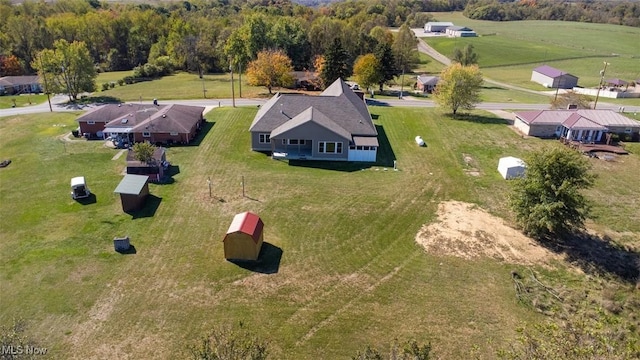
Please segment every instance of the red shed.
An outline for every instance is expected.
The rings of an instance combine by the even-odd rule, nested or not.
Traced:
[[[258,215],[250,212],[236,214],[231,224],[223,241],[224,245],[224,255],[227,260],[257,260],[263,241],[263,222]]]

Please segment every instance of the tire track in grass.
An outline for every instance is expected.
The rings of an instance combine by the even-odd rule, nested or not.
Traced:
[[[300,340],[296,342],[296,347],[301,345],[313,337],[318,331],[334,322],[338,317],[344,314],[355,305],[360,303],[362,298],[368,295],[375,290],[381,285],[388,281],[404,268],[407,263],[411,261],[421,253],[415,251],[410,257],[406,258],[404,262],[401,265],[397,266],[391,271],[361,292],[359,296],[354,297],[344,305],[334,311],[328,316],[311,328]],[[365,267],[361,268],[359,272],[369,266],[369,262]],[[327,296],[327,293],[323,294]]]

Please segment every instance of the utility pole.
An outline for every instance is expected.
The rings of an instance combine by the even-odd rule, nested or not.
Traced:
[[[234,108],[236,107],[235,102],[235,93],[234,84],[233,71],[233,67],[230,61],[229,70],[230,68],[231,77],[231,81],[232,99],[232,105]]]
[[[242,98],[242,67],[242,63],[239,63],[239,73],[238,71],[239,77],[239,97]]]
[[[244,199],[245,195],[245,184],[244,175],[242,175],[242,182],[241,180],[242,188],[242,196]]]
[[[604,79],[605,74],[607,67],[609,64],[609,63],[605,61],[603,70],[600,71],[600,75],[601,75],[599,84],[593,108],[595,111],[599,97],[600,90],[601,90]]]
[[[41,70],[43,75],[43,79],[45,87],[45,92],[47,96],[49,108],[50,108],[50,112],[53,112],[50,97],[50,93],[48,85],[47,76],[45,69],[43,67],[41,58],[41,54],[40,53],[38,57],[39,61]],[[66,152],[66,147],[65,150]]]

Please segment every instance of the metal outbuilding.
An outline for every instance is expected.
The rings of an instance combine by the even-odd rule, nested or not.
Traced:
[[[224,255],[227,260],[257,260],[263,243],[263,232],[264,224],[258,215],[251,212],[243,212],[245,213],[236,214],[233,219],[223,240],[224,246]]]
[[[149,177],[145,175],[140,175],[126,174],[114,191],[114,193],[119,193],[120,195],[123,211],[128,212],[141,209],[144,205],[144,203],[149,194],[149,186],[148,188]]]
[[[504,179],[511,179],[525,176],[526,165],[523,160],[515,157],[508,156],[499,159],[498,170]]]

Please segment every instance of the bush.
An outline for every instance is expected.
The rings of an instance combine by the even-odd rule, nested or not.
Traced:
[[[115,86],[115,82],[110,82],[109,85],[109,86],[112,90]]]
[[[117,80],[117,82],[119,86],[123,86],[125,83],[126,82],[122,79],[118,79],[120,80]]]
[[[102,83],[101,88],[102,91],[105,91],[109,89],[109,83]]]
[[[132,76],[127,76],[122,79],[125,82],[123,83],[130,84],[134,84],[136,82],[134,77]]]

